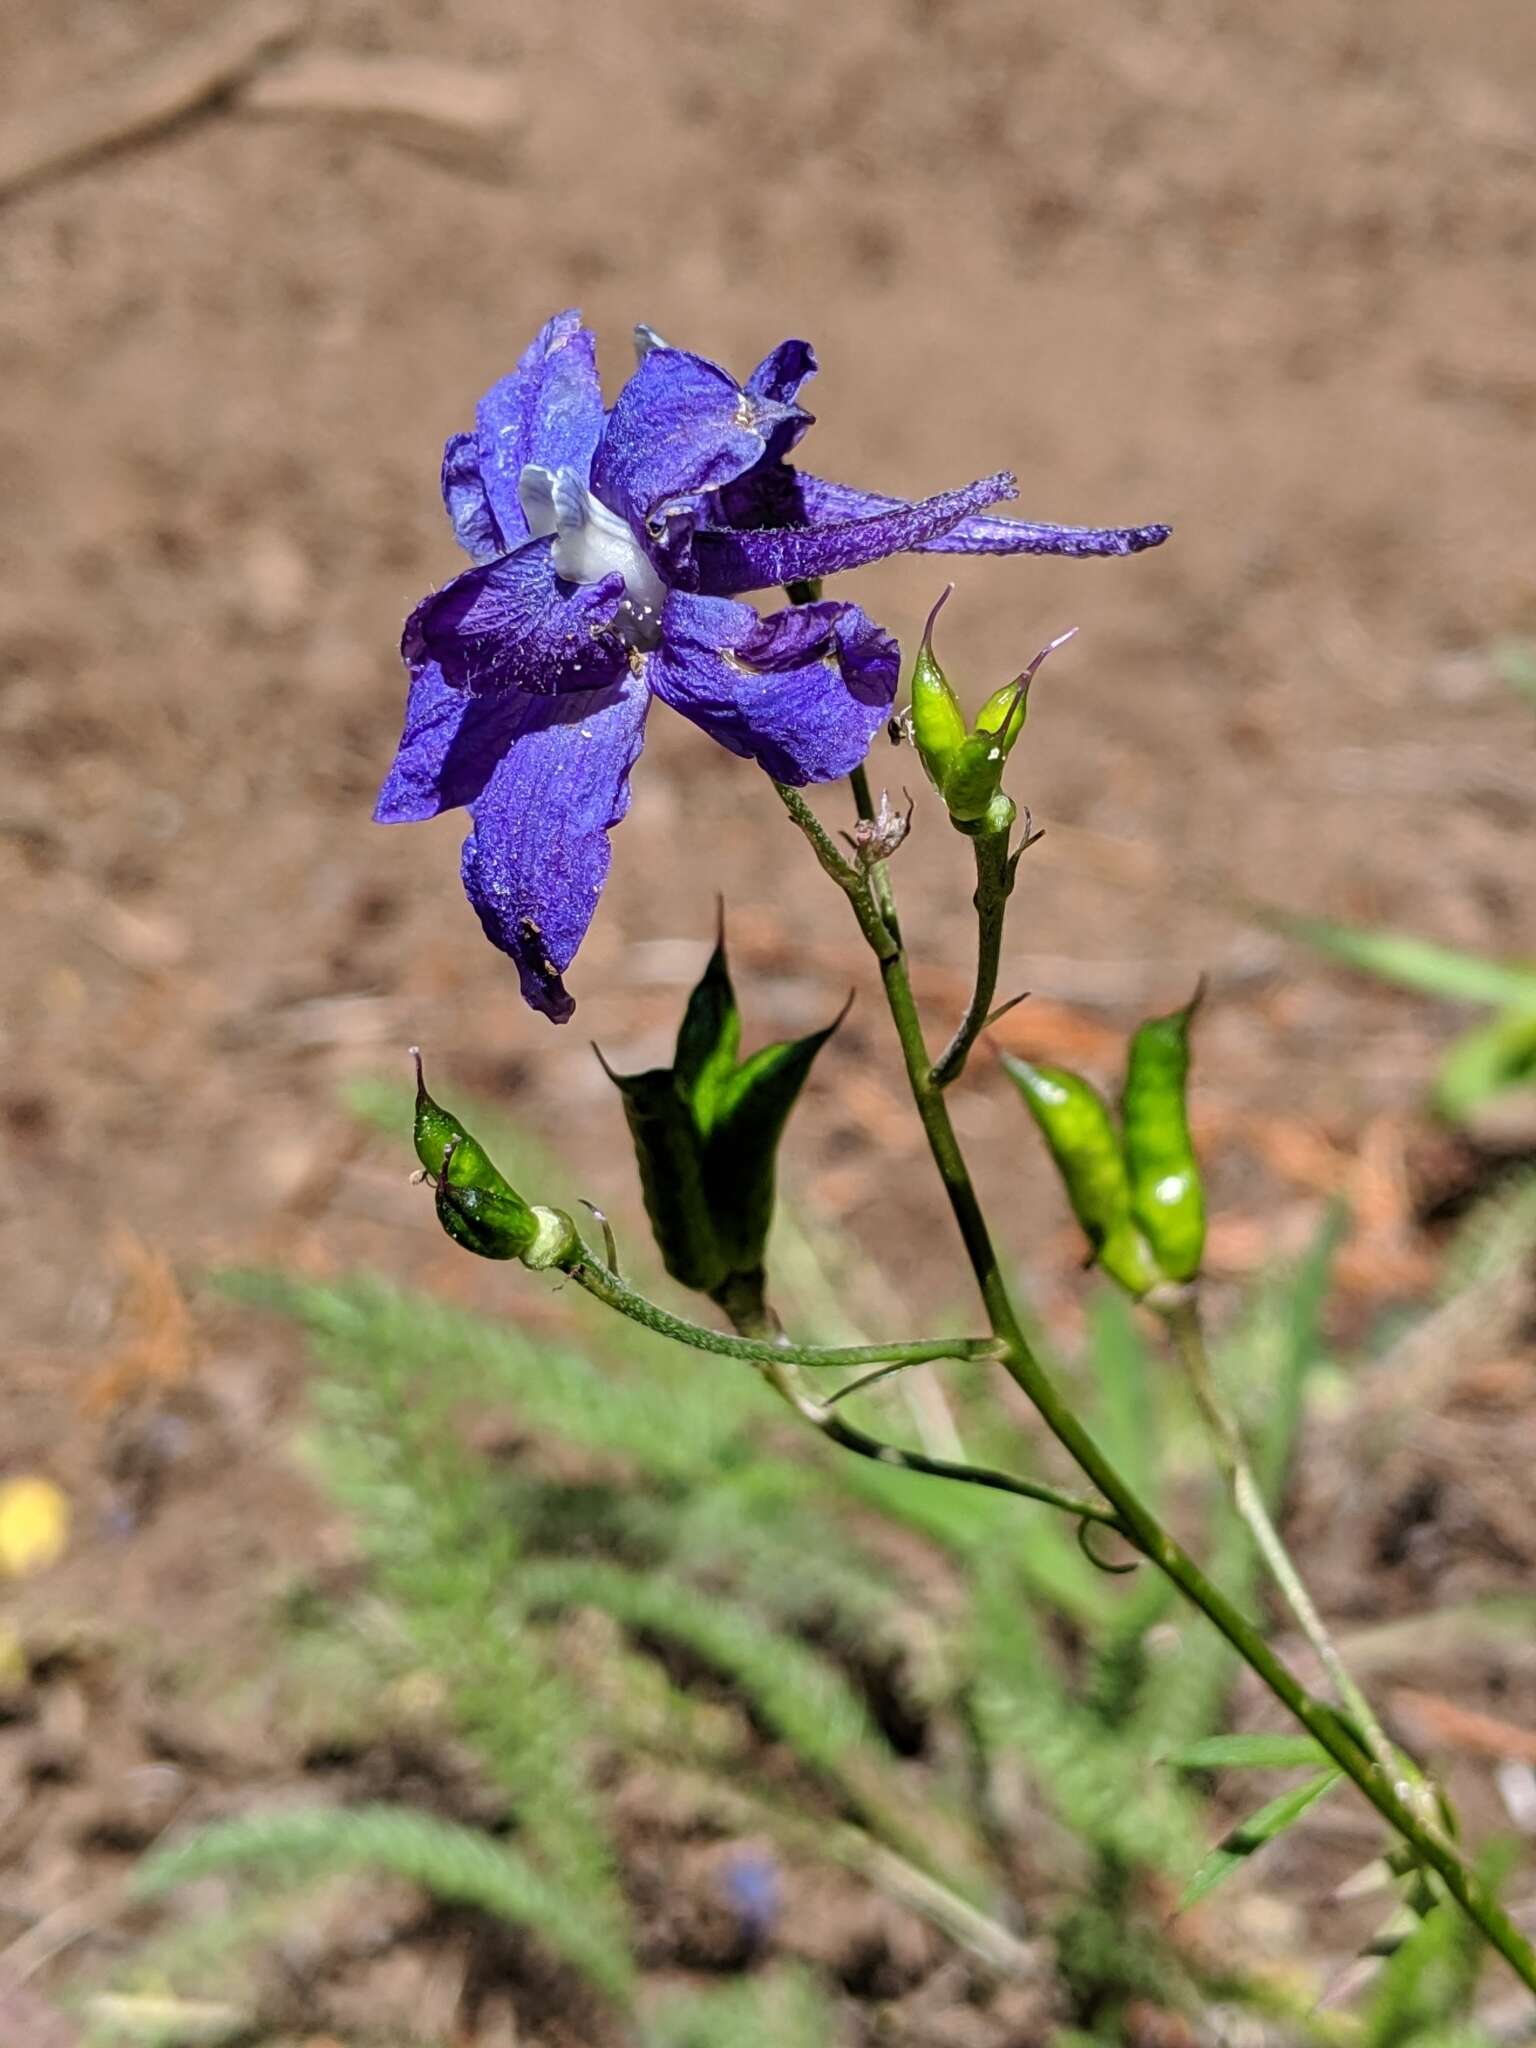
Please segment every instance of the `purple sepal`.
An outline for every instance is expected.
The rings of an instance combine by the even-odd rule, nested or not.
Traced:
[[[798,339],[787,339],[765,357],[747,378],[745,388],[750,392],[785,405],[793,405],[802,384],[816,374],[819,366],[814,350],[809,343]]]
[[[412,677],[400,743],[375,805],[374,821],[387,824],[426,820],[445,810],[472,804],[480,795],[502,755],[549,700],[511,689],[473,698],[447,684],[437,663],[424,663]]]
[[[553,538],[544,535],[488,563],[470,569],[421,602],[406,623],[400,651],[411,670],[435,661],[449,687],[471,694],[510,688],[546,694],[611,684],[627,665],[627,649],[609,627],[624,593],[623,578],[616,574],[590,585],[571,585],[556,576],[552,562]]]
[[[473,433],[452,434],[444,448],[441,479],[443,501],[460,546],[478,563],[488,562],[509,546],[493,511],[481,471],[478,443]],[[525,527],[512,537],[523,538]]]
[[[794,785],[835,780],[859,765],[888,716],[898,683],[900,659],[896,642],[854,605],[829,601],[784,610],[762,619],[747,606],[673,591],[664,610],[662,646],[647,658],[647,680],[656,694],[735,754],[755,760],[776,780]]]
[[[871,513],[822,523],[734,532],[713,528],[701,530],[694,535],[693,550],[701,592],[722,596],[834,574],[913,549],[954,527],[959,520],[998,500],[1016,496],[1016,483],[1010,472],[1001,472],[960,489],[913,503],[890,501]]]
[[[592,468],[591,483],[597,497],[641,531],[653,510],[668,500],[685,499],[728,483],[763,457],[772,431],[797,417],[795,409],[766,396],[743,390],[725,371],[701,357],[667,346],[648,352],[625,385],[611,413]]]
[[[506,546],[515,546],[529,530],[516,493],[523,466],[533,462],[554,471],[567,466],[586,478],[605,422],[592,333],[582,326],[580,312],[570,308],[549,320],[522,356],[515,370],[492,386],[481,399],[476,412],[475,445],[483,486]],[[450,503],[450,515],[459,531],[458,516]]]
[[[515,961],[525,1001],[556,1023],[567,1022],[575,1006],[561,979],[590,925],[611,861],[607,834],[626,814],[630,799],[629,774],[641,750],[649,693],[644,682],[628,672],[609,689],[541,697],[471,808],[473,827],[463,846],[463,884],[489,939]]]

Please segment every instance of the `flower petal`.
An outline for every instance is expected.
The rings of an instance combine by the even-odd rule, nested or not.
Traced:
[[[745,389],[755,394],[786,405],[794,404],[801,385],[818,371],[818,362],[811,344],[799,339],[787,339],[769,354],[748,377]]]
[[[522,537],[521,533],[505,536],[492,508],[481,471],[478,441],[473,434],[460,433],[450,436],[444,449],[441,477],[442,497],[458,542],[476,563],[493,559]]]
[[[473,829],[464,843],[462,869],[465,888],[489,939],[516,962],[524,1000],[557,1023],[568,1021],[575,1006],[561,980],[589,925],[610,866],[608,834],[629,809],[629,774],[641,749],[649,693],[642,679],[628,673],[606,690],[573,692],[541,700],[472,806]]]
[[[765,395],[743,390],[722,368],[686,351],[663,346],[648,351],[618,396],[592,467],[592,488],[607,505],[639,527],[662,502],[712,490],[738,476],[763,457],[774,429],[798,417],[797,409]]]
[[[854,605],[830,601],[790,608],[762,620],[748,606],[674,591],[667,600],[661,647],[647,658],[647,678],[654,692],[732,752],[757,761],[776,780],[797,785],[836,779],[858,766],[887,716],[897,688],[900,660],[897,644]]]
[[[401,651],[412,671],[435,662],[449,687],[470,694],[506,688],[542,693],[594,687],[613,682],[628,665],[627,648],[609,627],[624,595],[624,579],[616,573],[592,584],[572,585],[556,577],[552,559],[554,538],[546,536],[527,542],[509,554],[470,569],[421,602],[407,621]]]
[[[1115,528],[1087,528],[969,515],[938,535],[912,544],[912,551],[929,553],[1058,555],[1084,557],[1130,555],[1161,544],[1171,534],[1171,527],[1161,523]],[[901,501],[820,479],[799,471],[795,473],[804,520],[816,527],[875,518],[900,508]]]
[[[739,531],[703,529],[693,535],[693,554],[702,593],[726,595],[832,574],[916,548],[953,528],[961,519],[1000,499],[1017,495],[1012,474],[1001,472],[966,487],[913,503],[886,500],[874,512],[810,525]]]
[[[400,744],[375,806],[374,821],[385,824],[425,820],[451,808],[471,804],[479,797],[500,759],[525,727],[546,711],[549,698],[515,690],[499,690],[484,696],[470,696],[446,683],[437,662],[420,664],[411,681]]]
[[[477,409],[473,451],[487,507],[499,530],[501,547],[515,547],[529,532],[517,495],[517,481],[525,464],[537,463],[553,471],[567,466],[586,479],[603,427],[603,406],[592,333],[582,326],[580,313],[572,308],[557,315],[542,328],[513,371],[486,391]],[[466,530],[478,538],[484,523],[480,514],[467,515],[449,496],[449,471],[452,458],[455,488],[465,493],[466,437],[456,435],[444,455],[444,494],[456,532],[467,547]]]

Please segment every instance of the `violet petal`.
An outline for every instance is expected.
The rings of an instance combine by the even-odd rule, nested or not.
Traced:
[[[506,546],[515,546],[529,531],[517,494],[518,479],[525,464],[536,463],[555,472],[567,466],[586,479],[603,427],[603,409],[593,334],[582,326],[580,312],[569,308],[545,324],[511,373],[492,386],[481,399],[476,412],[475,445],[484,490]],[[458,532],[461,518],[451,503],[449,509]],[[445,481],[449,459],[445,450]]]
[[[939,535],[912,544],[913,552],[998,555],[1022,554],[1088,557],[1130,555],[1158,545],[1168,538],[1172,529],[1164,523],[1112,528],[1088,528],[974,515],[965,517]],[[800,471],[796,474],[804,517],[814,526],[875,518],[899,508],[902,501],[823,480]]]
[[[624,595],[623,578],[615,573],[594,584],[571,585],[556,576],[552,563],[553,537],[544,535],[489,563],[471,568],[422,601],[407,621],[401,651],[412,670],[436,661],[448,686],[472,694],[507,688],[543,693],[596,687],[613,682],[627,666],[627,648],[609,627]]]
[[[609,834],[629,809],[629,774],[641,750],[649,694],[642,680],[628,672],[606,690],[572,692],[541,700],[536,715],[524,725],[472,807],[473,829],[463,845],[463,884],[489,939],[516,962],[524,1000],[555,1022],[567,1022],[575,1006],[561,979],[587,931],[610,866]]]
[[[647,679],[655,693],[733,753],[755,760],[776,780],[797,785],[836,779],[858,766],[887,717],[897,688],[900,660],[896,642],[854,605],[828,601],[790,609],[761,620],[748,606],[673,591],[663,615],[663,645],[647,659]]]

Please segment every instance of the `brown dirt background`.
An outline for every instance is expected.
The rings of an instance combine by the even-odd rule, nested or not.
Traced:
[[[199,1419],[126,1534],[122,1434],[125,1270],[159,1253],[188,1281],[211,1260],[279,1256],[322,1271],[360,1259],[529,1314],[528,1290],[449,1254],[395,1160],[357,1146],[337,1091],[424,1043],[435,1075],[501,1097],[634,1232],[619,1119],[586,1042],[631,1065],[660,1056],[724,892],[751,1032],[800,1031],[861,990],[795,1134],[786,1174],[801,1203],[887,1262],[914,1319],[958,1287],[865,967],[757,773],[659,713],[562,1033],[525,1011],[458,889],[459,819],[382,832],[367,815],[399,725],[398,621],[457,562],[434,483],[441,443],[555,307],[582,304],[617,383],[637,318],[743,372],[785,333],[819,348],[809,466],[913,496],[1012,464],[1025,517],[1175,523],[1171,545],[1125,564],[965,564],[942,649],[973,700],[1069,623],[1084,630],[1043,679],[1018,782],[1047,838],[1029,858],[1012,928],[1009,985],[1033,988],[1009,1041],[1109,1070],[1126,1027],[1211,974],[1198,1104],[1221,1204],[1214,1262],[1230,1278],[1298,1242],[1333,1188],[1363,1205],[1342,1311],[1353,1329],[1432,1281],[1423,1178],[1481,1169],[1427,1134],[1416,1105],[1449,1015],[1327,974],[1234,914],[1233,896],[1391,923],[1495,953],[1533,952],[1531,712],[1496,676],[1489,648],[1536,629],[1531,543],[1536,405],[1536,11],[1514,0],[1252,7],[1201,0],[1022,8],[977,0],[510,8],[485,0],[318,5],[304,41],[505,72],[519,107],[507,136],[485,151],[369,121],[259,117],[228,95],[156,135],[0,202],[0,1012],[5,1375],[0,1470],[52,1470],[77,1497],[77,1547],[46,1593],[54,1617],[118,1614],[209,1648],[246,1631],[279,1573],[331,1541],[286,1455],[303,1363],[283,1334],[212,1316],[185,1341]],[[0,15],[0,127],[112,78],[207,21],[195,0],[13,0]],[[1012,1249],[1035,1256],[1047,1307],[1069,1323],[1079,1291],[1060,1210],[989,1059],[956,1100]],[[965,995],[964,850],[924,797],[895,873],[937,1027]],[[67,1815],[22,1832],[0,1920],[55,1907],[95,1869]],[[945,570],[919,558],[869,572],[856,594],[902,637],[914,634]],[[1488,1439],[1529,1446],[1529,1362],[1514,1361]],[[1529,1521],[1477,1566],[1470,1584],[1516,1583],[1529,1564]],[[1393,1597],[1345,1567],[1328,1595],[1364,1618]],[[879,749],[874,779],[918,789],[913,757]]]

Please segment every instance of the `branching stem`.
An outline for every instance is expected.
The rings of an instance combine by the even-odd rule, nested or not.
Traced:
[[[732,1335],[678,1317],[634,1290],[622,1278],[583,1247],[562,1270],[603,1304],[655,1333],[673,1339],[696,1350],[759,1364],[788,1362],[804,1368],[834,1368],[881,1364],[911,1366],[946,1359],[996,1358],[1000,1353],[996,1337],[950,1338],[846,1347],[800,1346],[776,1339]]]
[[[1413,1804],[1413,1788],[1380,1766],[1336,1712],[1311,1695],[1257,1630],[1164,1527],[1104,1451],[1035,1355],[1018,1320],[941,1088],[934,1078],[903,949],[880,913],[876,891],[889,891],[889,880],[878,870],[867,880],[850,868],[850,882],[839,880],[877,959],[916,1107],[1007,1370],[1113,1511],[1115,1525],[1214,1625],[1242,1659],[1414,1851],[1531,1990],[1536,1991],[1536,1953],[1488,1888],[1437,1829],[1428,1828]],[[867,809],[867,785],[855,786],[855,801]]]

